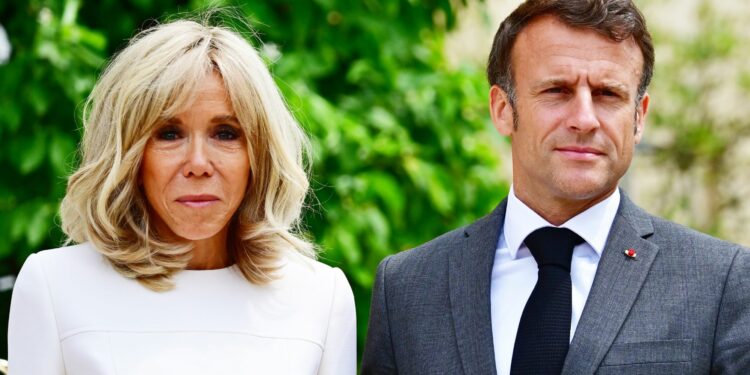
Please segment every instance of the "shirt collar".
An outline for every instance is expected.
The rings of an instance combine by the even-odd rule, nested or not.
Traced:
[[[603,250],[620,202],[620,194],[619,189],[615,189],[614,193],[602,201],[575,216],[559,226],[570,229],[584,239],[600,257]],[[526,237],[535,230],[544,227],[555,227],[540,216],[516,197],[512,185],[508,197],[503,233],[510,255],[511,259],[516,259],[517,253]]]

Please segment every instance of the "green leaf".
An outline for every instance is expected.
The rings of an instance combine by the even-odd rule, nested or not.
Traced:
[[[60,133],[54,133],[51,139],[49,150],[49,160],[58,176],[66,176],[72,172],[71,162],[75,152],[75,144],[71,137]]]
[[[381,107],[375,107],[370,110],[369,116],[369,120],[372,124],[374,126],[382,131],[386,131],[393,130],[398,127],[398,122],[392,113],[385,109]]]
[[[3,259],[7,257],[12,254],[13,249],[10,242],[6,240],[7,241],[0,241],[0,259]],[[9,238],[7,235],[7,230],[0,228],[0,235],[4,238]],[[0,217],[0,225],[5,225],[4,221],[2,217]]]
[[[438,211],[442,214],[446,214],[451,211],[453,207],[454,197],[450,190],[450,176],[444,171],[430,164],[415,158],[407,158],[404,165],[411,179],[419,187],[427,192],[431,202]]]
[[[369,289],[371,288],[374,282],[374,273],[364,268],[355,266],[349,269],[351,275],[355,283],[360,286]]]
[[[44,40],[40,41],[36,48],[36,55],[40,58],[48,61],[54,66],[59,68],[63,68],[67,67],[67,59],[63,55],[61,50],[61,46],[52,41]]]
[[[46,203],[39,206],[32,214],[26,230],[26,237],[29,248],[37,248],[49,233],[49,231],[53,224],[52,217],[54,212],[50,204]]]
[[[46,113],[49,107],[50,102],[49,98],[51,93],[47,91],[45,87],[40,84],[31,84],[27,92],[27,97],[36,115],[40,116]]]
[[[44,159],[45,155],[45,149],[44,147],[45,137],[43,133],[37,133],[28,138],[26,138],[19,142],[23,147],[20,147],[19,152],[20,157],[19,170],[22,174],[28,174],[38,168]]]
[[[61,23],[64,25],[73,25],[76,21],[77,15],[81,5],[81,2],[78,0],[65,0],[65,3],[63,13],[61,17]]]
[[[18,129],[21,121],[21,107],[11,101],[2,100],[4,101],[0,101],[0,126],[6,129],[11,133],[15,133]]]
[[[340,250],[346,260],[350,264],[356,264],[360,263],[362,256],[360,246],[352,230],[341,225],[335,232],[335,236],[337,243],[337,249]]]
[[[10,227],[10,239],[12,243],[22,238],[25,234],[27,225],[29,224],[32,211],[38,207],[38,204],[34,202],[35,203],[27,203],[22,205],[18,207],[11,213],[12,219]]]
[[[107,39],[103,33],[94,31],[82,26],[78,26],[76,29],[80,39],[81,43],[90,47],[97,51],[105,51],[107,44]]]
[[[371,198],[380,198],[388,210],[390,215],[394,220],[403,215],[406,197],[403,191],[394,177],[390,174],[375,171],[362,174],[361,176],[370,192]]]
[[[431,200],[437,210],[443,214],[447,214],[453,211],[455,198],[455,194],[451,190],[451,180],[449,175],[444,171],[440,169],[432,169],[432,177],[430,180],[428,187],[428,193]]]

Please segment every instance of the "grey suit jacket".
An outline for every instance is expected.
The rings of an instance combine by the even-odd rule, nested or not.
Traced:
[[[623,196],[599,264],[593,284],[567,355],[562,374],[750,374],[750,249],[722,241],[650,215]],[[362,374],[495,374],[495,366],[490,311],[490,279],[496,245],[504,220],[506,204],[505,200],[489,215],[472,224],[445,234],[417,248],[388,257],[379,265],[373,293],[369,327],[362,366]],[[630,259],[622,253],[629,248],[637,249],[637,260]]]

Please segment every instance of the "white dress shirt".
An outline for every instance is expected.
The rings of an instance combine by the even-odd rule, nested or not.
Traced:
[[[535,230],[544,227],[553,226],[517,198],[511,186],[507,201],[507,207],[502,231],[499,237],[492,270],[491,289],[491,312],[494,352],[497,371],[499,375],[509,374],[517,330],[524,307],[537,281],[538,269],[536,262],[523,240]],[[620,202],[620,190],[559,226],[572,230],[586,241],[574,248],[571,266],[572,296],[572,309],[570,339],[572,339],[594,279],[599,260]]]

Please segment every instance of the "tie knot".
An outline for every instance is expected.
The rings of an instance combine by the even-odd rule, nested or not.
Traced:
[[[557,266],[561,267],[569,272],[574,247],[584,242],[584,240],[574,232],[566,228],[545,227],[536,230],[527,236],[524,242],[529,249],[536,261],[540,269],[544,266]]]

